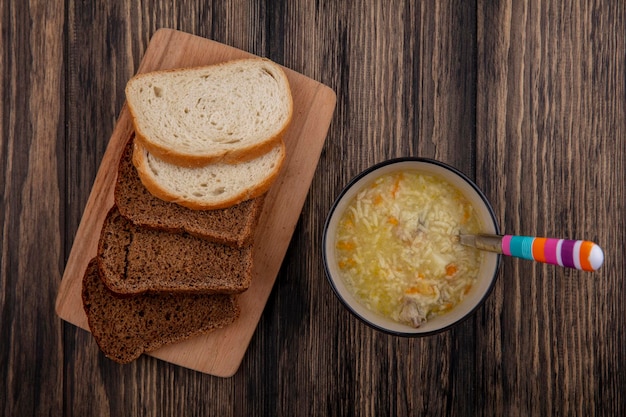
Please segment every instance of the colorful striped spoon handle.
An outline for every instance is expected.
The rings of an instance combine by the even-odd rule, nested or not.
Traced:
[[[589,241],[521,236],[502,235],[501,248],[503,254],[540,262],[562,266],[587,271],[595,271],[601,266],[604,260],[604,255],[602,249],[596,244]]]
[[[506,235],[502,236],[496,235],[478,234],[480,235],[459,235],[459,241],[463,244],[484,250],[535,261],[588,271],[594,271],[601,267],[604,261],[604,253],[598,245],[589,241]]]

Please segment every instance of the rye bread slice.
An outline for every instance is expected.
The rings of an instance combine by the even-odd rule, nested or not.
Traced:
[[[236,248],[211,242],[183,233],[175,234],[137,226],[121,215],[115,205],[109,212],[103,224],[98,246],[98,263],[102,280],[109,289],[119,295],[135,295],[148,292],[154,293],[167,292],[210,293],[234,294],[244,292],[250,285],[252,273],[252,247]]]
[[[241,247],[251,244],[263,206],[265,195],[248,200],[227,208],[214,210],[194,210],[175,203],[163,201],[149,192],[142,183],[136,169],[132,163],[134,134],[128,140],[119,163],[117,179],[115,190],[115,201],[122,215],[137,225],[175,233],[185,232],[206,240],[236,247]]]
[[[195,335],[206,333],[233,323],[241,312],[234,295],[147,294],[129,298],[118,298],[109,291],[100,278],[96,258],[90,261],[83,279],[82,294],[83,306],[87,316],[90,330],[100,348],[107,357],[119,363],[128,363],[138,358],[141,354],[155,350],[163,345],[183,340]]]

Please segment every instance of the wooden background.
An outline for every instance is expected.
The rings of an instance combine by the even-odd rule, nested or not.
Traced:
[[[626,413],[626,287],[624,283],[626,103],[626,7],[622,1],[475,0],[338,2],[334,1],[146,1],[0,0],[1,53],[0,186],[2,190],[0,258],[0,414],[10,416],[239,415],[446,415],[450,416],[619,415]],[[163,27],[179,29],[264,56],[327,85],[337,92],[337,109],[305,206],[273,291],[239,372],[227,380],[188,370],[148,357],[122,367],[104,358],[89,334],[59,320],[53,309],[60,280],[96,171],[124,100],[124,84],[134,74],[152,33]],[[454,165],[476,180],[491,200],[504,232],[596,240],[605,250],[606,261],[601,271],[591,274],[505,258],[493,293],[474,316],[447,333],[420,339],[403,339],[374,332],[351,316],[334,297],[323,273],[320,240],[325,215],[342,186],[363,168],[388,158],[409,155],[432,157]]]

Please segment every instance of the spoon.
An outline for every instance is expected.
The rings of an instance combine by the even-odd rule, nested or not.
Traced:
[[[520,236],[480,234],[476,235],[459,235],[459,242],[464,245],[483,250],[534,261],[587,271],[595,271],[603,265],[604,257],[602,249],[596,244],[590,241]]]

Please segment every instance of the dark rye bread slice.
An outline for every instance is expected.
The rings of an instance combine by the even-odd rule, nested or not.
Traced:
[[[90,330],[100,348],[107,357],[119,363],[127,363],[133,361],[143,353],[155,350],[163,345],[183,340],[196,335],[206,333],[233,323],[240,313],[236,298],[231,295],[148,294],[127,298],[118,298],[107,289],[100,278],[95,257],[90,262],[83,277],[82,294],[83,306],[87,316]]]
[[[265,195],[252,199],[224,209],[212,210],[193,210],[174,203],[164,201],[151,194],[143,185],[132,162],[134,134],[128,140],[119,163],[117,179],[115,190],[115,201],[122,215],[136,224],[143,226],[175,233],[185,232],[210,241],[232,246],[241,247],[251,244],[263,206]]]
[[[103,225],[99,240],[97,258],[102,280],[109,289],[119,295],[135,295],[147,292],[155,293],[164,292],[215,293],[231,294],[240,293],[248,289],[252,275],[252,247],[236,248],[206,241],[184,233],[175,234],[137,226],[121,215],[115,205],[108,213]]]

